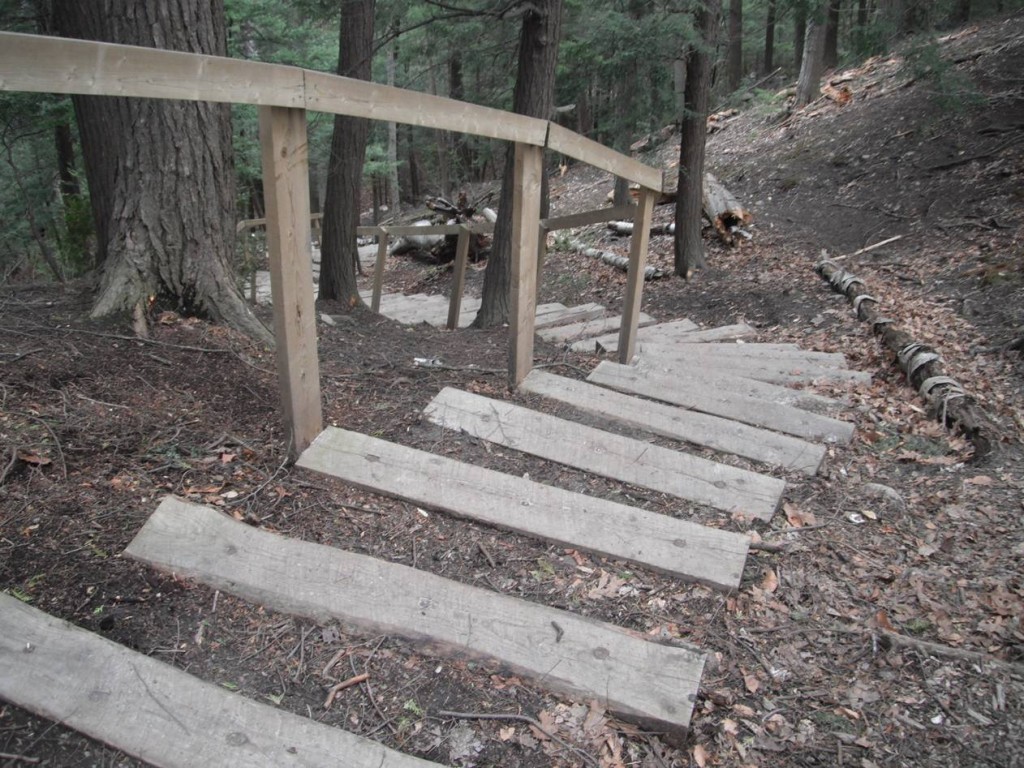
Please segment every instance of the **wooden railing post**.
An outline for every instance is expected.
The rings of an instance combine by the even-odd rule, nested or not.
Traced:
[[[453,268],[453,277],[447,322],[447,329],[452,330],[457,330],[465,282],[465,276],[472,233],[468,227],[462,225],[459,231],[456,249],[456,255]]]
[[[659,192],[641,186],[639,194],[638,205],[633,221],[627,283],[619,341],[619,363],[628,364],[632,359],[635,349],[636,332],[639,318],[653,209]]]
[[[322,415],[313,291],[306,116],[304,109],[260,106],[260,130],[267,225],[267,247],[269,254],[277,365],[286,429],[290,437],[289,454],[294,460],[322,430]]]
[[[517,387],[531,370],[533,361],[535,315],[536,311],[537,264],[543,166],[543,148],[517,142],[515,146],[514,189],[512,208],[512,223],[509,370],[509,384],[511,388]]]
[[[379,313],[382,291],[384,274],[388,252],[389,234],[386,228],[380,227],[378,233],[378,247],[374,270],[371,304],[371,311],[375,313]]]

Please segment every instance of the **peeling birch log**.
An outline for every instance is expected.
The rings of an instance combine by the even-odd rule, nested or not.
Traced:
[[[915,341],[910,335],[896,326],[895,321],[879,311],[878,300],[869,294],[864,282],[832,261],[825,260],[816,265],[816,270],[836,291],[845,295],[852,304],[858,319],[869,324],[888,349],[895,353],[899,364],[911,385],[918,391],[937,419],[950,429],[959,429],[974,447],[974,461],[982,459],[995,450],[998,440],[998,427],[956,380],[946,375],[941,356],[932,348]]]
[[[607,224],[608,229],[620,235],[631,236],[633,232],[633,221],[612,221]],[[651,225],[650,232],[651,235],[671,235],[675,233],[675,223]]]
[[[597,259],[607,264],[628,272],[629,258],[625,256],[612,252],[590,247],[577,240],[573,240],[568,244],[571,249],[589,257]],[[670,272],[661,268],[649,265],[644,268],[644,280],[651,280],[669,276]]]

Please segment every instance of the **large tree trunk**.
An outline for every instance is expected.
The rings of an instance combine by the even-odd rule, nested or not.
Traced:
[[[765,28],[764,55],[764,60],[763,73],[767,74],[774,71],[774,50],[775,36],[776,14],[776,0],[768,0]]]
[[[563,0],[538,0],[523,16],[518,58],[518,73],[513,98],[513,110],[520,114],[545,119],[550,119],[554,108],[554,85],[563,7]],[[492,249],[485,272],[481,307],[474,321],[474,327],[485,328],[503,324],[508,320],[511,278],[511,251],[514,148],[509,146],[506,158],[498,216],[492,242]],[[547,207],[546,183],[542,206]],[[546,210],[542,210],[542,217],[546,216]]]
[[[76,96],[75,103],[102,264],[99,290],[92,312],[95,318],[129,310],[136,314],[136,330],[145,331],[142,316],[151,297],[184,313],[203,315],[270,342],[271,335],[246,306],[230,269],[234,246],[235,198],[229,106],[223,104]],[[129,0],[55,0],[54,17],[56,28],[65,36],[216,55],[226,54],[226,31],[221,0],[166,0],[160,3],[140,3]]]
[[[367,119],[335,115],[324,207],[321,267],[319,286],[321,299],[338,301],[351,308],[362,304],[358,291],[356,273],[358,260],[357,227],[359,223],[361,183],[369,125]],[[345,0],[342,4],[339,44],[338,74],[369,81],[371,73],[375,0]]]
[[[840,15],[842,0],[829,0],[827,12],[823,60],[824,69],[835,69],[838,64],[838,45],[840,26]]]
[[[730,0],[728,19],[727,85],[730,92],[738,89],[742,80],[743,72],[743,33],[742,10],[742,0]]]
[[[803,1],[797,2],[794,11],[794,63],[798,72],[801,68],[803,59],[807,27],[807,7]]]
[[[691,47],[687,55],[685,94],[685,109],[680,123],[681,137],[679,184],[676,202],[675,273],[689,280],[694,270],[706,266],[701,230],[702,197],[707,119],[713,62],[721,0],[708,0],[699,5],[695,13],[695,25],[700,41]]]
[[[823,70],[823,60],[826,26],[822,17],[823,8],[818,8],[809,15],[804,53],[798,81],[796,97],[796,107],[804,106],[814,99],[820,91],[820,82]]]

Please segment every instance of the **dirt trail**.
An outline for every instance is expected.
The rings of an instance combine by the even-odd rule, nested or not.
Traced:
[[[604,766],[1021,765],[1024,761],[1024,457],[1024,360],[997,348],[1024,328],[1024,265],[1022,224],[1024,17],[969,28],[941,45],[944,85],[897,56],[849,72],[850,104],[821,101],[781,122],[778,103],[751,107],[711,137],[711,166],[755,212],[754,240],[733,251],[711,244],[711,267],[689,283],[667,278],[647,284],[643,310],[665,321],[686,316],[706,326],[748,321],[769,341],[846,354],[852,366],[876,374],[872,383],[850,391],[818,389],[847,399],[858,434],[852,447],[830,449],[825,471],[815,478],[791,475],[783,509],[770,524],[733,519],[511,452],[490,450],[466,436],[439,435],[419,413],[448,384],[558,413],[541,399],[504,390],[505,331],[447,333],[422,326],[409,328],[359,312],[320,332],[326,421],[484,466],[749,534],[756,544],[739,591],[728,595],[361,492],[285,467],[273,357],[229,332],[199,322],[164,315],[150,344],[131,339],[120,328],[87,322],[79,294],[48,286],[3,288],[0,301],[0,587],[46,611],[238,692],[452,766],[581,766],[582,758],[520,722],[453,720],[437,711],[526,713]],[[292,619],[126,561],[119,554],[166,492],[219,507],[235,517],[285,534],[411,565],[457,580],[606,620],[668,642],[692,642],[710,653],[689,742],[681,751],[604,715],[599,704],[567,701],[485,665],[440,660],[410,644]],[[970,446],[935,422],[865,326],[812,270],[822,250],[839,256],[897,234],[892,246],[846,260],[903,326],[942,351],[948,368],[998,421],[1000,451],[983,466],[971,465]],[[39,757],[47,766],[136,765],[134,760],[11,706],[0,706],[0,753]],[[625,276],[560,248],[554,242],[539,300],[621,306]],[[610,190],[609,180],[575,169],[552,183],[558,211],[581,210]],[[387,275],[387,289],[447,290],[449,273],[396,259]],[[571,376],[590,369],[596,359],[539,343],[537,360]],[[334,682],[367,671],[371,684],[345,690],[325,709],[325,693]],[[964,86],[965,109],[955,112],[939,103],[954,82]],[[654,237],[652,260],[671,264],[671,239]],[[625,241],[594,229],[583,236],[625,251]],[[446,368],[417,368],[415,357],[442,357]],[[669,144],[657,150],[668,165],[677,149]],[[478,291],[482,272],[473,268],[468,290]]]

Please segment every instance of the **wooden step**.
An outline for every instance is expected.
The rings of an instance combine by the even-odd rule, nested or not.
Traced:
[[[533,369],[519,388],[567,404],[581,411],[654,434],[707,447],[720,452],[732,454],[786,469],[813,475],[819,470],[825,454],[825,447],[787,435],[762,429],[723,418],[641,398],[580,381]]]
[[[539,330],[545,328],[590,320],[602,317],[607,313],[602,305],[594,303],[588,303],[571,307],[561,306],[561,311],[541,311],[543,305],[538,307],[535,323],[535,329]]]
[[[852,439],[853,425],[833,418],[751,396],[720,389],[704,380],[703,373],[691,374],[680,372],[654,374],[632,366],[617,365],[604,361],[588,377],[587,381],[621,391],[642,396],[807,439],[846,444]]]
[[[847,368],[847,362],[844,354],[809,351],[796,348],[780,348],[775,345],[748,343],[743,344],[719,342],[703,343],[673,341],[665,343],[673,349],[673,355],[679,359],[701,365],[707,360],[723,359],[730,360],[737,358],[753,360],[763,360],[780,361],[790,364],[802,363],[825,367]]]
[[[415,504],[594,553],[643,565],[688,581],[699,581],[720,589],[736,589],[740,583],[748,546],[746,537],[620,504],[537,483],[527,479],[475,466],[345,430],[328,427],[298,459],[298,466],[338,478],[366,490],[398,498]]]
[[[691,342],[706,342],[741,339],[756,336],[756,330],[747,324],[740,324],[702,330],[689,320],[681,320],[668,323],[657,324],[637,331],[638,342],[661,340],[666,337]],[[571,347],[575,351],[618,352],[619,334],[607,334],[594,339],[578,342]]]
[[[769,521],[779,505],[785,484],[782,480],[739,469],[638,440],[610,433],[516,405],[451,388],[445,388],[423,411],[432,422],[453,430],[460,430],[479,438],[599,475],[672,495],[728,512]]]
[[[611,316],[538,330],[536,334],[546,341],[553,343],[558,343],[593,337],[610,331],[617,330],[621,327],[621,316]],[[638,327],[650,325],[654,323],[656,319],[642,312],[638,316]]]
[[[684,379],[698,378],[707,385],[717,389],[745,395],[818,413],[835,413],[847,407],[841,401],[818,394],[808,389],[799,389],[792,387],[729,374],[713,368],[683,375]],[[670,378],[680,376],[677,366],[660,364],[655,360],[641,360],[631,366],[623,366],[631,371],[653,377],[661,376]],[[606,360],[599,365],[609,369],[617,364]]]
[[[687,352],[678,352],[672,342],[664,343],[643,342],[639,346],[638,356],[640,360],[648,360],[667,370],[685,373],[699,369],[725,373],[780,384],[805,383],[821,380],[835,382],[862,383],[871,381],[870,373],[797,360],[776,359],[765,357],[747,357],[733,356],[716,358],[708,357],[698,360],[688,357]]]
[[[8,595],[0,593],[0,698],[85,734],[152,765],[168,768],[194,768],[198,766],[238,766],[274,768],[281,766],[338,766],[340,761],[354,768],[423,768],[437,764],[396,752],[374,741],[249,699],[41,612]],[[213,557],[239,561],[217,552]],[[175,503],[167,511],[178,514]],[[180,523],[193,520],[184,515]]]
[[[459,658],[476,657],[536,681],[540,685],[584,700],[599,699],[611,713],[680,739],[688,726],[705,658],[692,648],[656,644],[621,628],[559,610],[452,581],[427,572],[259,530],[212,509],[170,498],[164,500],[126,550],[128,556],[180,577],[190,578],[280,611],[325,622],[336,621],[369,634],[399,636],[439,654]],[[345,763],[345,750],[335,754],[335,764]]]

